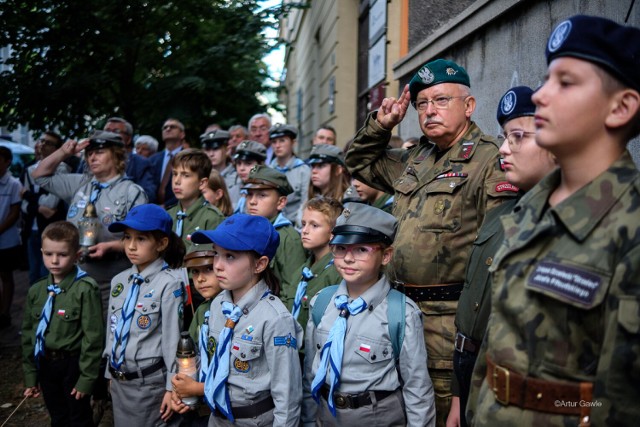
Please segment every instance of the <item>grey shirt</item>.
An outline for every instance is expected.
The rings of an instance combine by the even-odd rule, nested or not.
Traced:
[[[388,302],[387,295],[392,287],[384,275],[375,284],[361,295],[367,304],[367,309],[360,314],[348,317],[340,382],[337,391],[350,394],[358,394],[367,391],[392,391],[402,387],[408,426],[435,426],[435,408],[433,387],[427,368],[427,355],[424,340],[421,311],[413,301],[407,297],[405,311],[405,333],[397,366],[388,328],[387,307]],[[321,350],[327,340],[330,330],[339,314],[332,298],[327,307],[322,318],[317,327],[312,320],[307,323],[305,343],[305,366],[303,416],[303,423],[312,423],[316,418],[317,405],[311,396],[310,387],[320,364]],[[335,295],[348,295],[346,284],[343,279]],[[311,300],[310,307],[312,312],[318,295]]]

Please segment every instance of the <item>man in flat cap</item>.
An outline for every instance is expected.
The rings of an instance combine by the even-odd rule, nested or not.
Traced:
[[[455,332],[454,319],[458,300],[463,286],[465,265],[475,237],[487,211],[516,195],[511,186],[500,185],[507,182],[500,167],[497,141],[483,133],[471,119],[477,102],[470,92],[469,76],[464,68],[452,61],[437,59],[421,67],[398,99],[385,97],[379,110],[370,114],[365,124],[358,132],[346,156],[346,163],[355,178],[375,188],[394,194],[393,214],[399,219],[398,232],[395,242],[396,254],[390,265],[389,276],[396,281],[398,288],[417,303],[422,310],[429,371],[435,389],[437,426],[444,426],[451,406],[451,383]],[[387,148],[392,129],[404,119],[410,103],[416,108],[423,135],[419,144],[408,150]]]

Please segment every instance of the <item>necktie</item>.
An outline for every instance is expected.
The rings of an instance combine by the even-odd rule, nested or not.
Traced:
[[[101,183],[95,180],[91,181],[92,186],[92,190],[89,201],[90,203],[95,205],[95,203],[98,199],[102,190],[107,188],[111,185],[107,183]]]
[[[302,280],[299,282],[296,293],[292,310],[293,317],[297,320],[299,316],[302,300],[306,293],[308,282],[310,280],[315,276],[308,267],[304,267],[302,271]]]
[[[199,345],[200,361],[200,378],[199,382],[204,383],[208,373],[209,369],[210,362],[209,357],[207,346],[209,337],[209,328],[208,324],[209,322],[210,312],[206,310],[204,317],[204,321],[201,327],[200,332],[198,344]]]
[[[227,419],[234,423],[234,418],[231,412],[231,406],[227,386],[227,381],[229,373],[230,355],[229,356],[233,334],[233,328],[243,313],[241,308],[225,300],[222,304],[222,313],[227,319],[225,326],[220,333],[215,356],[212,363],[209,368],[209,372],[205,380],[205,399],[213,411],[217,408]]]
[[[34,352],[34,357],[37,364],[39,356],[44,356],[45,342],[45,333],[50,323],[55,296],[62,292],[61,288],[54,284],[52,284],[47,287],[48,297],[42,310],[39,323],[36,332],[36,340]]]
[[[114,339],[112,347],[112,355],[110,363],[114,369],[119,370],[124,360],[127,343],[130,333],[130,329],[140,289],[140,285],[144,282],[144,278],[138,273],[131,275],[130,281],[132,282],[119,318],[114,335]]]
[[[334,298],[334,303],[336,307],[340,312],[329,333],[327,341],[322,348],[320,365],[312,383],[312,395],[317,402],[319,402],[319,397],[320,389],[325,382],[326,375],[328,369],[329,373],[330,389],[328,401],[328,405],[332,414],[336,417],[336,412],[333,397],[334,389],[339,385],[344,347],[344,342],[348,315],[357,315],[366,309],[367,303],[360,297],[348,304],[348,297],[345,295],[339,295]]]
[[[160,185],[158,188],[157,193],[158,204],[163,204],[165,200],[166,192],[166,188],[170,180],[172,173],[172,161],[173,155],[169,152],[167,152],[168,160],[163,173]]]
[[[182,237],[183,225],[184,219],[188,217],[187,216],[186,212],[179,210],[176,215],[177,216],[176,229],[176,234],[180,237]]]

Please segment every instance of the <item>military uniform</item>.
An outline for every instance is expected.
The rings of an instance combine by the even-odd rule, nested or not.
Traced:
[[[183,290],[184,284],[179,273],[175,270],[168,269],[162,259],[158,258],[145,268],[141,274],[144,278],[144,283],[140,287],[123,363],[120,369],[126,376],[135,375],[125,379],[109,365],[105,373],[106,379],[112,379],[111,388],[113,403],[114,421],[116,425],[155,425],[160,422],[160,406],[165,393],[172,390],[171,380],[176,370],[175,357],[182,324]],[[111,358],[115,330],[131,285],[133,274],[139,272],[135,265],[113,277],[111,296],[108,309],[109,318],[104,356]],[[173,417],[169,422],[178,423],[177,417]]]
[[[75,403],[75,396],[69,396],[73,388],[82,393],[91,394],[99,374],[99,368],[104,339],[104,326],[99,288],[96,282],[75,267],[58,285],[63,291],[55,297],[50,322],[45,337],[45,356],[40,358],[40,369],[38,369],[34,357],[36,333],[43,307],[48,297],[47,285],[54,283],[51,275],[45,277],[33,284],[29,289],[26,301],[22,329],[23,370],[25,381],[25,387],[33,387],[39,384],[43,392],[44,399],[54,424],[59,422],[60,407],[69,409],[77,405],[84,408],[75,408],[90,418],[89,396]]]
[[[479,356],[473,379],[468,418],[475,425],[577,425],[585,410],[590,409],[592,425],[632,425],[638,420],[638,393],[633,380],[639,371],[636,356],[640,341],[638,282],[640,262],[640,241],[637,218],[640,201],[640,176],[629,153],[625,152],[607,171],[555,207],[548,207],[547,200],[559,183],[560,171],[554,172],[523,197],[512,215],[502,219],[506,238],[492,264],[493,280],[492,314],[487,332],[486,344]],[[505,373],[543,380],[549,385],[541,388],[532,383],[524,390],[512,386],[510,392],[540,396],[532,401],[542,409],[518,407],[505,393]],[[495,394],[486,378],[495,372],[498,376],[493,385],[499,390]],[[593,383],[593,396],[580,390],[588,383]],[[562,415],[548,413],[549,408],[568,412]],[[512,403],[508,406],[498,403],[498,399]],[[497,367],[488,370],[487,360]],[[593,406],[588,408],[580,404],[582,400]]]
[[[185,212],[187,216],[183,220],[182,232],[180,236],[185,244],[187,253],[195,250],[195,245],[191,242],[190,235],[199,230],[212,230],[224,220],[224,215],[220,212],[218,208],[212,205],[205,200],[201,195]],[[173,231],[176,232],[177,228],[177,213],[182,210],[180,201],[177,204],[167,210],[173,221]]]
[[[121,234],[110,233],[107,228],[113,222],[123,220],[132,207],[147,203],[147,196],[143,189],[128,178],[121,176],[117,176],[102,184],[108,184],[108,187],[101,190],[97,199],[94,204],[101,224],[99,231],[98,242],[107,242],[121,240]],[[36,183],[46,190],[56,195],[69,204],[67,220],[77,226],[84,214],[84,210],[89,202],[93,187],[90,176],[78,174],[65,174],[37,178]],[[103,308],[107,307],[109,296],[109,287],[114,273],[129,268],[131,264],[123,252],[107,252],[101,259],[93,259],[86,257],[80,267],[99,283],[102,294]]]
[[[454,317],[464,278],[464,270],[476,235],[487,211],[516,195],[513,186],[507,183],[499,164],[499,155],[496,141],[484,134],[473,122],[460,140],[438,159],[436,155],[437,148],[423,136],[420,145],[409,150],[398,149],[386,150],[391,133],[377,123],[373,112],[356,136],[345,161],[356,178],[371,186],[394,195],[393,215],[399,220],[394,256],[387,270],[392,279],[410,285],[400,289],[417,302],[424,315],[425,339],[429,356],[428,364],[436,394],[450,399],[450,384],[455,336]],[[445,418],[448,413],[449,403],[442,400],[437,412]]]
[[[358,315],[348,317],[340,379],[337,392],[352,395],[368,392],[380,396],[374,403],[356,408],[337,408],[337,418],[329,412],[325,395],[319,405],[311,398],[310,387],[320,364],[321,352],[339,312],[333,303],[329,303],[317,327],[312,320],[307,323],[305,343],[306,348],[303,417],[303,425],[325,425],[329,426],[352,425],[397,425],[420,426],[434,425],[435,411],[433,389],[426,366],[427,354],[424,343],[420,308],[410,299],[406,299],[404,340],[397,364],[389,332],[387,313],[387,295],[392,287],[384,275],[360,296],[367,302],[368,309]],[[342,281],[335,295],[348,295],[347,286]],[[311,299],[310,309],[312,310],[318,296]],[[393,392],[383,397],[380,392]]]
[[[340,283],[342,279],[333,264],[333,254],[329,251],[327,254],[315,262],[313,262],[313,257],[309,257],[297,270],[297,274],[290,278],[289,283],[296,283],[302,280],[301,270],[306,267],[311,269],[314,277],[308,281],[306,295],[302,301],[300,313],[297,320],[304,330],[306,330],[306,326],[309,316],[309,296],[313,296],[323,288]],[[281,291],[280,298],[290,312],[292,310],[297,289],[297,284],[295,288],[289,288],[285,291]]]
[[[294,156],[289,161],[285,166],[281,167],[277,164],[275,157],[269,166],[285,174],[293,190],[293,192],[287,196],[287,203],[282,212],[286,218],[290,219],[298,230],[301,226],[302,205],[307,201],[311,171],[308,165],[300,159]]]
[[[280,244],[275,255],[271,261],[270,265],[275,275],[280,281],[281,292],[285,295],[295,295],[298,283],[294,278],[299,272],[299,266],[303,264],[306,258],[300,235],[295,229],[292,223],[280,213],[272,222],[280,237]]]
[[[235,325],[231,348],[229,376],[227,382],[232,411],[236,416],[235,423],[229,422],[226,418],[213,414],[210,419],[209,426],[264,426],[269,425],[298,427],[302,392],[301,386],[302,382],[297,348],[302,339],[302,329],[292,317],[279,299],[271,295],[264,281],[260,281],[248,291],[237,304],[243,310],[243,314]],[[233,302],[229,291],[223,291],[211,302],[209,326],[210,336],[217,340],[227,320],[222,313],[221,305],[223,301]],[[273,401],[273,408],[253,418],[238,418],[236,408],[254,405],[269,399]]]

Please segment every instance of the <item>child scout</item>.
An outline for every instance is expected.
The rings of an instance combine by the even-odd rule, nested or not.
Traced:
[[[344,279],[338,286],[325,288],[312,299],[310,312],[312,318],[307,324],[305,339],[304,399],[302,421],[306,426],[316,421],[321,425],[386,425],[431,426],[435,424],[435,408],[433,388],[427,369],[427,356],[424,342],[421,312],[415,303],[396,290],[392,290],[390,283],[381,270],[391,261],[397,222],[394,217],[376,208],[359,203],[347,203],[333,230],[334,237],[330,242],[335,261],[335,267]]]

